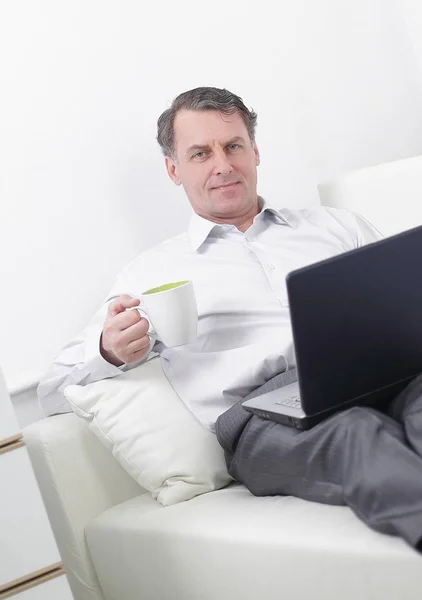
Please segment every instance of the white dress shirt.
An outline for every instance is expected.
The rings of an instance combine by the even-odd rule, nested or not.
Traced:
[[[168,348],[153,337],[151,341],[149,354],[143,361],[159,353],[164,372],[180,397],[202,424],[213,431],[217,417],[240,399],[279,373],[294,365],[294,354],[285,279],[289,271],[378,240],[382,237],[365,219],[351,212],[318,206],[303,210],[274,209],[261,199],[261,210],[247,231],[242,233],[234,225],[219,225],[193,214],[187,232],[165,241],[144,252],[121,272],[101,307],[83,332],[64,347],[39,385],[38,396],[45,415],[71,411],[62,394],[63,389],[70,384],[85,384],[117,375],[142,363],[116,367],[107,362],[99,353],[99,342],[109,303],[122,293],[138,298],[143,291],[173,281],[192,280],[197,300],[199,320],[197,340],[185,346]]]

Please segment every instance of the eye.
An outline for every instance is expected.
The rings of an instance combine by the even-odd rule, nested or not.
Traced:
[[[206,156],[206,155],[205,151],[200,151],[196,153],[195,153],[192,158],[195,159],[201,160],[205,158]]]
[[[235,143],[231,143],[233,144],[230,144],[226,147],[231,151],[235,151],[239,149],[240,147],[240,145]]]

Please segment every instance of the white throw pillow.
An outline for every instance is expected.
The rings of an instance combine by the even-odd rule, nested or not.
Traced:
[[[163,505],[171,505],[191,498],[197,495],[224,487],[232,481],[226,469],[223,451],[213,433],[209,431],[195,418],[176,393],[162,370],[160,359],[156,357],[121,375],[89,384],[85,386],[75,385],[68,386],[64,392],[76,415],[86,420],[91,430],[111,452],[125,470],[144,488]]]

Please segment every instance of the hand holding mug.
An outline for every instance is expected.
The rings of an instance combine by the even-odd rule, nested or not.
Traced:
[[[148,353],[150,345],[150,339],[147,334],[149,327],[148,321],[140,314],[138,310],[126,310],[137,307],[140,303],[139,299],[132,298],[128,295],[122,295],[111,302],[109,306],[100,341],[100,351],[102,356],[110,363],[116,366],[120,366],[126,364],[134,363],[140,360]]]

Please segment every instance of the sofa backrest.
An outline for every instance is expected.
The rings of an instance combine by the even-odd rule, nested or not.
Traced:
[[[411,158],[392,162],[351,172],[338,179],[320,184],[318,189],[322,205],[338,208],[345,208],[362,215],[376,227],[383,235],[388,236],[422,224],[422,155]]]

